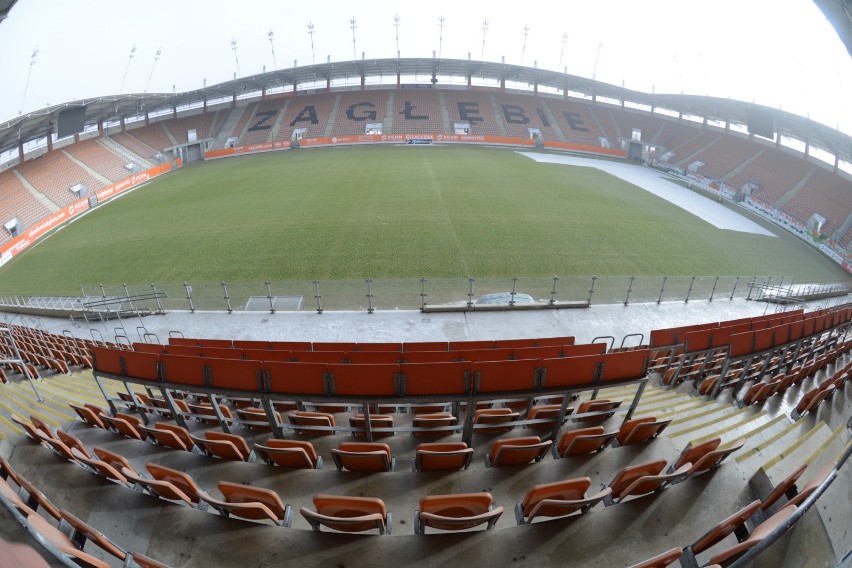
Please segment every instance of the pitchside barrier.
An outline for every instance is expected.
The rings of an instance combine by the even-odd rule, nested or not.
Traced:
[[[536,141],[529,138],[498,136],[441,134],[382,134],[366,135],[348,135],[299,139],[299,148],[369,144],[404,144],[410,141],[426,141],[443,144],[469,144],[511,146],[526,148],[536,148]],[[288,139],[255,144],[251,144],[207,151],[204,155],[205,159],[212,159],[263,152],[286,150],[293,146]],[[586,153],[613,157],[626,158],[626,151],[568,142],[552,141],[544,141],[544,148]]]

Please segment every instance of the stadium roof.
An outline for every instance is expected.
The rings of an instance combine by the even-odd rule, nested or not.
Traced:
[[[530,67],[483,61],[427,58],[401,58],[346,61],[283,69],[241,78],[196,90],[178,93],[112,95],[68,102],[29,113],[0,124],[0,152],[15,148],[20,144],[42,138],[56,131],[57,113],[68,108],[85,107],[86,124],[132,117],[202,102],[259,92],[264,89],[285,88],[330,80],[356,79],[362,77],[395,77],[398,73],[404,77],[436,77],[439,82],[446,77],[474,78],[548,87],[660,108],[717,121],[747,124],[749,111],[759,109],[773,116],[775,130],[778,134],[795,138],[835,155],[845,161],[852,161],[852,138],[836,129],[788,112],[751,103],[715,97],[640,92],[578,76]]]
[[[852,0],[814,0],[817,5],[835,29],[847,49],[848,53],[852,56]]]
[[[11,9],[18,0],[0,0],[0,22],[7,18],[9,13]]]

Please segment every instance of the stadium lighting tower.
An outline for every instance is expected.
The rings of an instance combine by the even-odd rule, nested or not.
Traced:
[[[529,35],[530,29],[528,25],[525,25],[523,29],[523,34],[524,38],[523,43],[521,59],[521,65],[523,65],[526,44],[528,35]]]
[[[19,115],[23,114],[22,113],[28,89],[28,86],[32,69],[36,61],[36,57],[39,51],[37,45],[31,55],[31,59],[29,68],[22,100],[21,106],[19,110]]]
[[[237,43],[234,37],[233,39],[232,37],[231,46],[234,53],[237,70],[237,77],[241,76],[238,58],[237,53]]]
[[[119,94],[123,93],[123,89],[128,71],[133,58],[138,47],[134,44],[131,49],[128,61],[122,81],[120,89]]]
[[[488,28],[489,22],[490,21],[486,18],[485,18],[482,23],[483,36],[482,41],[481,60],[485,61],[484,60],[484,49],[486,32]]]
[[[600,42],[598,46],[597,54],[595,64],[593,71],[593,80],[595,80],[596,76],[596,70],[598,65],[601,49],[602,51],[603,46],[603,42]]]
[[[439,22],[439,45],[438,56],[440,60],[442,51],[442,40],[443,30],[444,24],[446,19],[441,15],[438,20]]]
[[[272,56],[273,58],[273,68],[277,70],[277,65],[274,48],[274,33],[270,28],[270,30],[267,34],[268,39],[270,43]]]
[[[394,25],[396,29],[396,53],[398,59],[400,57],[399,42],[399,32],[400,18],[397,13],[394,17],[393,22],[394,20]]]
[[[557,71],[561,71],[562,69],[562,62],[566,43],[568,38],[568,34],[566,32],[562,37],[562,47],[559,60],[559,63],[557,67]]]
[[[315,26],[311,23],[313,22],[309,22],[308,26],[307,26],[309,34],[311,38],[312,59],[314,66],[315,64],[315,59],[314,44],[313,37]]]
[[[353,50],[353,60],[357,60],[356,49],[356,37],[355,39],[356,20],[354,16],[350,19],[350,25],[352,30]]]
[[[159,58],[161,54],[161,50],[159,47],[154,58],[154,62],[153,64],[147,80],[144,92],[146,92],[147,93],[154,70],[154,69]]]

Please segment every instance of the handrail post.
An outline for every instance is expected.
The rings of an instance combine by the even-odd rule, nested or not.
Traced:
[[[587,302],[587,303],[590,307],[592,302],[592,297],[595,290],[595,286],[597,278],[597,276],[593,274],[592,278],[592,282]]]
[[[625,307],[629,304],[629,299],[632,291],[632,287],[633,283],[636,278],[635,276],[631,276],[626,298],[624,302]]]
[[[420,281],[421,285],[421,290],[420,294],[421,302],[421,312],[425,311],[426,305],[426,299],[427,295],[425,291],[425,282],[428,280],[424,277],[421,277]]]
[[[712,302],[714,297],[715,292],[718,284],[719,278],[719,276],[716,276],[713,287],[711,291],[711,295],[708,302]]]
[[[224,298],[226,302],[227,310],[228,314],[231,314],[233,312],[226,284],[223,280],[220,285],[223,287],[224,294]]]
[[[157,305],[157,314],[162,315],[165,313],[163,309],[160,301],[159,294],[153,282],[151,284],[152,291]]]
[[[510,299],[509,306],[513,308],[515,304],[516,286],[518,278],[517,276],[513,276],[513,283],[512,290],[510,294]]]
[[[314,278],[313,282],[315,289],[315,297],[317,304],[317,308],[316,310],[318,314],[322,314],[323,310],[321,304],[321,297],[319,285],[319,280],[315,279]]]
[[[373,296],[371,287],[372,281],[370,277],[366,278],[367,289],[368,309],[368,314],[374,314],[374,309],[372,304]]]
[[[735,276],[735,281],[729,300],[733,300],[737,287],[739,279],[739,276]]]
[[[691,279],[690,285],[685,299],[685,303],[688,303],[689,301],[690,296],[693,289],[694,282],[696,278],[694,275]]]
[[[662,282],[660,291],[659,296],[657,301],[657,305],[661,303],[667,280],[667,276],[664,275]]]
[[[551,292],[551,298],[549,304],[553,306],[556,302],[555,297],[556,297],[557,287],[557,283],[559,279],[557,275],[556,274],[553,278],[553,284]]]
[[[273,297],[271,293],[271,284],[269,280],[265,281],[265,285],[267,290],[267,297],[269,301],[270,309],[270,313],[275,315],[276,311],[273,302]]]
[[[186,296],[189,304],[190,313],[194,313],[195,309],[193,305],[191,294],[193,289],[189,283],[185,281],[183,284],[186,292]]]
[[[470,277],[468,278],[469,286],[468,296],[469,298],[467,303],[467,307],[469,308],[473,307],[473,290],[475,279],[474,277]]]

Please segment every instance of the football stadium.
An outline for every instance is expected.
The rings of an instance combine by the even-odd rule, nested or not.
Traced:
[[[236,71],[231,79],[188,90],[122,92],[137,48],[132,46],[120,89],[23,112],[0,125],[0,563],[12,566],[564,566],[641,567],[768,566],[847,567],[852,565],[852,300],[852,136],[798,113],[734,98],[635,90],[556,67],[484,57],[488,19],[481,27],[482,57],[402,57],[396,15],[396,56],[372,59],[356,52],[356,17],[351,17],[352,59],[314,56],[314,23],[309,25],[312,61],[241,74],[236,38],[231,43]],[[813,3],[852,55],[850,1],[822,0]],[[29,1],[0,0],[0,38]],[[35,49],[27,71],[37,72]]]

